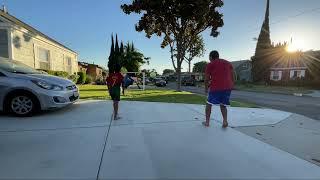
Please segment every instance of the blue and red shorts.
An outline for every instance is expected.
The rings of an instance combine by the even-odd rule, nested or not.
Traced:
[[[230,106],[230,100],[231,90],[223,90],[219,91],[210,91],[208,95],[208,98],[207,103],[211,105],[217,105]]]

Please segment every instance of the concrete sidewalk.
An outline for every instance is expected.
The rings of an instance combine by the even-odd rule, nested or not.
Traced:
[[[232,128],[222,129],[220,123],[213,123],[211,128],[205,128],[201,126],[201,122],[204,118],[202,106],[178,104],[131,102],[121,102],[121,113],[123,119],[116,121],[111,121],[111,103],[107,101],[84,101],[65,109],[40,115],[36,117],[23,119],[19,118],[0,116],[0,179],[22,178],[27,179],[109,179],[120,178],[124,179],[159,178],[180,178],[184,179],[197,178],[232,178],[241,179],[282,178],[293,179],[320,178],[320,168],[315,165],[279,149],[244,134]],[[292,114],[271,110],[231,108],[230,124],[235,127],[242,127],[273,124],[278,123],[287,118]],[[216,122],[221,121],[217,117]]]
[[[310,94],[306,94],[306,96],[308,96],[316,98],[320,98],[320,90],[314,90],[313,93]]]

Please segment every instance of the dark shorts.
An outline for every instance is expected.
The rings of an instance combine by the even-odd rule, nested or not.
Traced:
[[[113,86],[115,87],[111,87],[109,90],[109,93],[111,97],[112,100],[115,101],[120,101],[120,93],[121,89],[120,91],[120,86]]]
[[[213,105],[217,105],[230,106],[230,100],[231,90],[224,90],[220,91],[213,91],[209,92],[208,97],[207,103]]]

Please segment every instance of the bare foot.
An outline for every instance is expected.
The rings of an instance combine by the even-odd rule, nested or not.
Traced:
[[[202,122],[202,125],[206,127],[209,127],[210,126],[209,123],[205,122]]]
[[[222,126],[223,128],[227,128],[228,126],[228,122],[224,121]]]

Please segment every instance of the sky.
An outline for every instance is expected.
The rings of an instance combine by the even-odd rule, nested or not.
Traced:
[[[120,8],[120,4],[132,2],[130,0],[0,0],[0,4],[6,6],[9,13],[70,48],[76,51],[79,55],[79,61],[84,61],[101,65],[106,67],[107,61],[109,55],[111,42],[111,33],[117,33],[121,41],[128,42],[134,42],[136,48],[140,50],[146,57],[151,57],[150,65],[145,65],[141,68],[155,69],[160,73],[165,69],[173,69],[170,57],[170,53],[168,49],[160,49],[161,38],[155,36],[150,39],[146,38],[144,33],[136,32],[134,26],[138,21],[141,16],[136,14],[127,15],[122,12]],[[205,41],[206,52],[204,56],[199,58],[195,58],[193,62],[194,63],[208,59],[208,55],[211,50],[218,50],[222,58],[232,61],[249,59],[254,54],[256,43],[253,38],[258,37],[264,17],[266,4],[266,0],[224,0],[225,4],[220,10],[224,15],[223,19],[225,24],[220,30],[220,36],[216,38],[209,36],[209,31],[206,31],[202,34]],[[320,0],[271,0],[270,9],[271,39],[274,43],[288,41],[292,38],[294,43],[299,46],[302,50],[320,50],[320,20]],[[182,71],[187,71],[187,63],[184,63]]]

